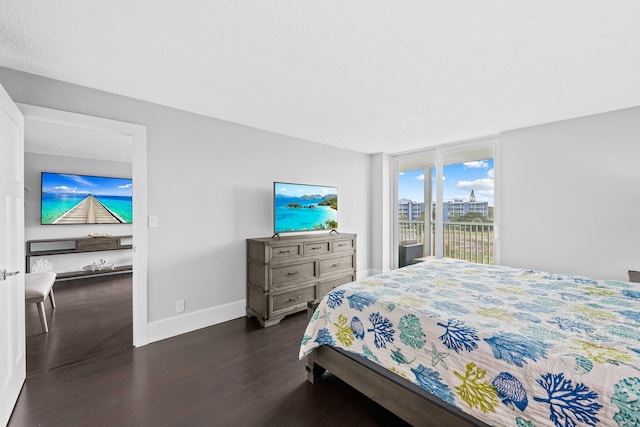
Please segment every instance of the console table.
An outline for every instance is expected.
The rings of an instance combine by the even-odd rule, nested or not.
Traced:
[[[339,234],[323,234],[287,236],[276,238],[270,237],[247,239],[247,302],[246,313],[247,317],[256,317],[264,328],[277,324],[287,315],[306,310],[307,302],[321,298],[335,287],[356,280],[356,235],[343,233]]]
[[[132,249],[133,245],[124,241],[131,241],[132,235],[125,235],[121,236],[89,237],[30,240],[26,242],[26,272],[30,273],[31,257],[52,255],[73,254],[91,252]],[[56,281],[68,280],[77,278],[99,276],[127,273],[132,272],[132,265],[115,266],[113,269],[95,270],[81,270],[57,273]]]

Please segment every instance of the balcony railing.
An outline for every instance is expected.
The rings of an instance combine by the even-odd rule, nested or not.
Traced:
[[[398,221],[399,241],[415,241],[419,244],[424,244],[425,240],[425,225],[424,221],[419,222],[417,221]],[[433,234],[433,224],[431,228]]]
[[[443,235],[443,257],[465,260],[482,264],[494,264],[494,224],[469,222],[444,222]],[[398,221],[399,241],[413,240],[420,244],[425,244],[425,223],[417,221]],[[435,223],[431,221],[429,225],[430,231],[429,248],[425,247],[425,256],[435,255]]]

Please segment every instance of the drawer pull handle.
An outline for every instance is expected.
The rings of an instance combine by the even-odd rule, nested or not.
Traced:
[[[332,266],[332,268],[341,266],[343,264],[341,263],[335,263],[333,264],[332,264],[331,268]]]
[[[290,302],[297,300],[298,300],[302,297],[300,295],[298,296],[294,298],[295,297],[291,297],[287,300]]]
[[[280,250],[279,252],[280,254],[291,253],[291,250]]]
[[[288,275],[293,275],[298,274],[301,272],[298,270],[294,271],[290,271],[289,270]]]
[[[322,247],[313,247],[310,249],[315,250],[322,249]]]
[[[337,245],[340,247],[345,246],[347,245],[343,243],[342,243]]]

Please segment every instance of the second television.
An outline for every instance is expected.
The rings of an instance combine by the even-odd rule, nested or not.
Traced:
[[[338,187],[329,186],[280,182],[274,182],[273,194],[274,226],[274,233],[281,233],[323,230],[338,230]]]
[[[132,178],[122,178],[61,173],[41,172],[41,224],[46,225],[79,224],[127,224],[132,223]]]

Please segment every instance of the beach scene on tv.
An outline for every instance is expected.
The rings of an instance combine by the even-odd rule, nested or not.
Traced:
[[[337,216],[338,208],[337,187],[283,183],[274,183],[274,233],[301,231],[326,230],[334,230],[338,228],[338,220]]]
[[[132,223],[132,180],[128,178],[117,178],[42,172],[41,224],[101,224]]]

